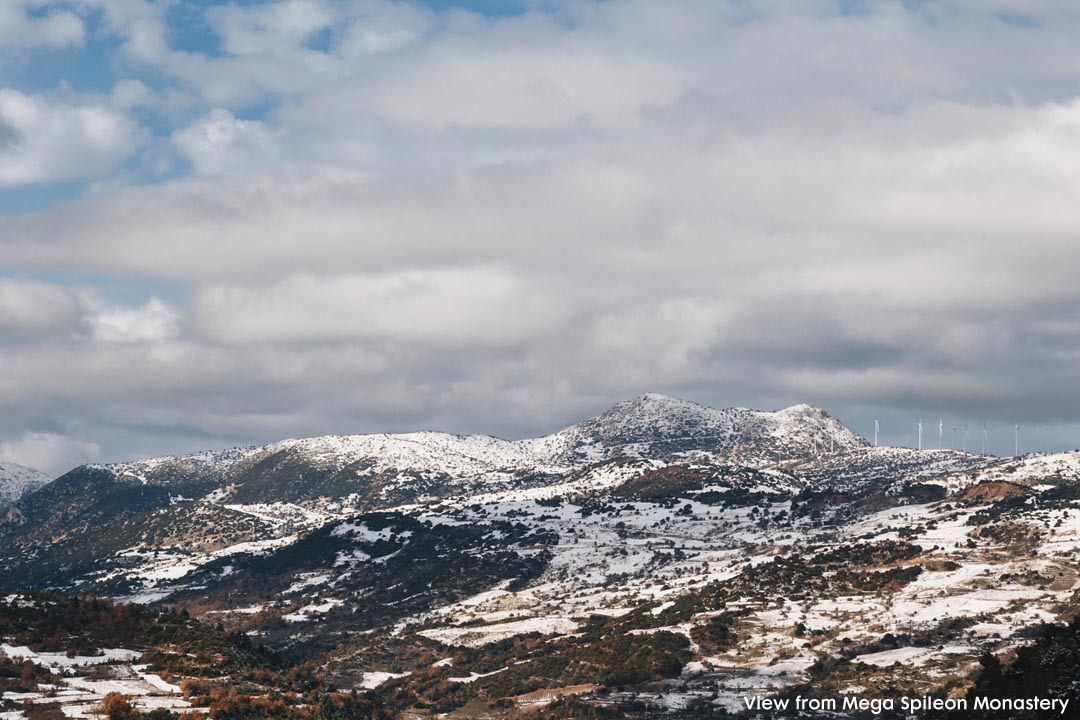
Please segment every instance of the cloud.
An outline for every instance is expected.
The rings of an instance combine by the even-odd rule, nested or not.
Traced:
[[[82,0],[85,7],[101,14],[101,31],[122,39],[121,49],[124,54],[137,61],[153,63],[160,61],[169,55],[170,51],[168,44],[168,26],[165,16],[171,4],[144,0]]]
[[[7,333],[26,333],[41,334],[70,330],[78,317],[78,305],[69,291],[51,284],[26,280],[0,278],[0,329]]]
[[[138,147],[138,133],[133,121],[102,104],[87,102],[74,103],[49,99],[40,95],[30,95],[11,90],[0,89],[0,117],[5,119],[8,137],[14,136],[18,140],[0,148],[0,186],[75,181],[98,177],[114,169]]]
[[[100,448],[97,444],[83,441],[62,435],[44,432],[27,432],[18,439],[10,442],[0,442],[0,459],[36,469],[55,477],[79,465],[96,460],[100,453]]]
[[[325,3],[314,0],[285,0],[287,1],[248,7],[225,5],[210,8],[207,16],[220,37],[225,51],[231,55],[275,54],[285,49],[293,49],[309,40],[316,32],[333,24],[335,19],[331,8]]]
[[[21,136],[18,130],[13,126],[0,117],[0,151],[16,145],[19,141]]]
[[[645,109],[669,105],[687,89],[687,82],[677,67],[654,57],[624,50],[604,52],[591,47],[567,46],[560,42],[538,42],[525,34],[512,33],[491,43],[461,38],[428,47],[421,55],[394,63],[371,83],[357,82],[334,85],[307,100],[311,112],[338,118],[365,113],[376,114],[389,122],[439,130],[447,128],[510,129],[520,131],[623,125],[636,122]]]
[[[87,312],[86,321],[90,329],[91,337],[96,341],[104,343],[135,343],[161,341],[171,339],[177,335],[178,316],[168,305],[156,298],[152,298],[140,307],[119,307],[102,302],[91,295],[84,295],[83,302]]]
[[[214,338],[234,344],[339,339],[373,339],[480,347],[535,341],[558,329],[567,311],[565,302],[545,296],[527,281],[494,267],[445,268],[370,276],[356,275],[321,277],[297,274],[271,286],[211,286],[202,291],[196,303],[196,322]]]
[[[108,455],[320,433],[432,428],[517,435],[548,431],[632,394],[652,389],[719,405],[781,406],[807,400],[863,422],[877,412],[898,428],[918,413],[1023,419],[1057,442],[1080,418],[1080,332],[1076,327],[1080,173],[1080,94],[1075,85],[1077,16],[1066,3],[874,3],[705,2],[552,3],[500,18],[392,2],[287,2],[219,5],[204,16],[219,45],[202,52],[170,46],[170,18],[156,2],[92,0],[102,12],[101,32],[121,39],[114,66],[141,78],[118,78],[108,99],[6,92],[8,184],[104,177],[80,198],[45,211],[0,219],[0,257],[12,272],[136,280],[145,292],[120,304],[73,292],[20,289],[17,315],[37,331],[0,337],[0,435],[15,438],[27,428],[92,427]],[[183,171],[144,185],[117,168],[135,149],[148,164],[186,158]],[[109,132],[89,132],[91,110]]]
[[[348,62],[360,60],[366,56],[398,51],[420,40],[437,25],[437,20],[434,13],[420,5],[404,3],[368,3],[356,5],[363,10],[344,22],[336,44],[336,52]]]
[[[281,153],[278,149],[274,131],[261,122],[237,119],[229,111],[217,109],[173,135],[173,142],[192,163],[197,173],[210,175],[237,172],[254,168],[270,166],[280,161]]]
[[[85,27],[81,18],[67,9],[53,8],[42,14],[31,14],[30,10],[36,10],[40,3],[23,0],[9,0],[0,6],[0,54],[6,54],[16,50],[42,47],[55,49],[82,45],[85,38]]]

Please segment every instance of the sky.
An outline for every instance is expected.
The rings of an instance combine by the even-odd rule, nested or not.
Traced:
[[[58,474],[77,465],[315,435],[431,429],[515,438],[549,433],[644,392],[659,392],[717,407],[779,408],[805,401],[822,407],[868,438],[879,417],[882,443],[913,445],[920,417],[936,447],[938,417],[949,431],[968,420],[974,448],[986,421],[991,452],[1012,454],[1014,424],[1021,423],[1021,451],[1080,447],[1080,10],[1072,0],[516,0],[430,1],[0,0],[0,458]]]

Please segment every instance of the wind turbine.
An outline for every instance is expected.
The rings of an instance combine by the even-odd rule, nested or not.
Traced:
[[[963,437],[963,450],[966,454],[967,450],[966,449],[967,441],[969,434],[968,425],[968,421],[969,420],[965,419]]]
[[[953,425],[952,428],[952,440],[951,449],[954,450],[956,449],[957,426]]]
[[[922,444],[923,426],[921,418],[917,423],[918,443],[918,450],[922,451]]]
[[[1020,425],[1016,424],[1014,427],[1014,458],[1019,456],[1018,450],[1019,446],[1019,433]]]
[[[939,417],[939,427],[938,425],[939,433],[939,450],[943,450],[943,419]]]
[[[874,424],[874,447],[878,447],[879,429],[879,422],[876,418]]]
[[[982,428],[982,455],[986,455],[986,447],[988,435],[987,430],[987,422],[985,419]]]

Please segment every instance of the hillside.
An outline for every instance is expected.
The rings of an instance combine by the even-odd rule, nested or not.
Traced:
[[[0,600],[0,709],[4,717],[58,718],[103,715],[113,718],[168,720],[186,715],[221,717],[274,717],[292,720],[388,720],[393,716],[371,698],[337,692],[314,668],[289,664],[251,644],[243,635],[228,635],[181,613],[159,612],[136,605],[124,605],[90,596],[63,598],[37,593],[11,595]]]

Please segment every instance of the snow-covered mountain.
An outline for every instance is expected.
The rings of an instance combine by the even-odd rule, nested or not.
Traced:
[[[40,471],[10,462],[0,462],[0,508],[5,507],[51,482],[52,478]]]
[[[618,404],[603,414],[558,433],[572,442],[574,460],[592,462],[617,456],[650,457],[690,456],[734,459],[742,465],[756,467],[797,458],[806,458],[824,452],[841,452],[865,446],[865,441],[823,410],[802,404],[773,412],[749,410],[744,408],[716,409],[656,394],[648,394]]]
[[[732,460],[744,466],[758,467],[826,452],[842,452],[866,446],[866,442],[824,411],[802,404],[771,413],[737,408],[720,410],[656,394],[648,394],[620,403],[600,415],[547,436],[511,441],[483,435],[464,436],[438,432],[336,436],[284,440],[269,445],[97,466],[121,478],[162,486],[195,479],[224,484],[246,484],[254,473],[265,483],[268,469],[286,470],[291,477],[287,492],[294,495],[304,481],[320,490],[343,489],[362,480],[379,482],[393,496],[394,476],[421,494],[447,495],[456,492],[483,492],[508,483],[555,476],[619,457],[659,459],[691,458]],[[242,494],[250,501],[257,490],[249,486]],[[259,498],[261,502],[283,498],[279,496]],[[273,492],[284,489],[271,482]]]
[[[658,395],[643,395],[548,436],[515,441],[432,432],[318,437],[191,455],[78,468],[13,505],[0,518],[0,593],[39,588],[104,594],[150,604],[174,604],[280,652],[321,664],[341,687],[375,687],[407,707],[455,707],[484,698],[523,709],[565,690],[600,703],[622,702],[683,718],[711,717],[716,708],[739,711],[744,694],[768,695],[810,682],[822,695],[873,694],[872,687],[931,693],[971,676],[984,652],[1013,653],[1038,623],[1069,617],[1080,589],[1080,452],[1000,458],[954,451],[872,447],[822,410],[803,405],[772,412],[711,408]]]

